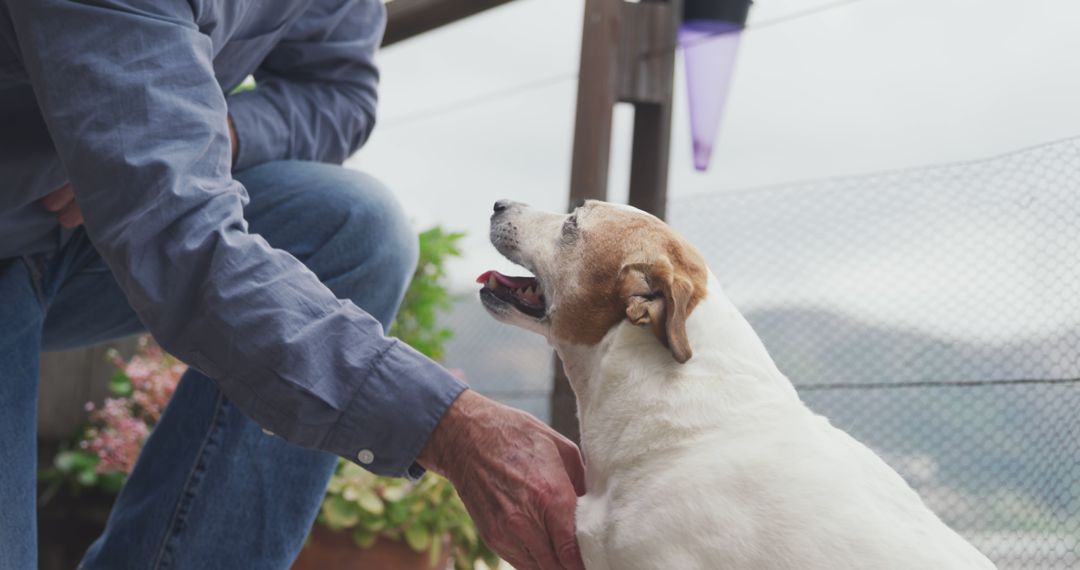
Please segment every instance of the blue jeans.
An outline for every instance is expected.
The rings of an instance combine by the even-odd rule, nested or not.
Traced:
[[[86,553],[81,569],[137,569],[288,568],[298,552],[317,513],[336,458],[322,452],[293,446],[257,427],[223,396],[210,379],[191,369],[182,378],[176,392],[117,499],[105,531]],[[79,231],[56,253],[0,260],[0,509],[0,570],[36,569],[36,456],[35,425],[39,352],[89,345],[144,330],[114,279],[83,232]],[[251,196],[245,214],[250,230],[301,260],[340,298],[350,299],[387,326],[394,316],[416,262],[416,239],[395,199],[376,179],[341,167],[308,162],[283,161],[260,165],[236,174]]]

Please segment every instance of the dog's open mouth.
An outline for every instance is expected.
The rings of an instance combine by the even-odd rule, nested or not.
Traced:
[[[546,313],[546,303],[542,286],[535,277],[516,277],[506,276],[496,271],[491,270],[480,275],[476,281],[484,286],[479,293],[483,296],[487,295],[510,305],[518,311],[536,319],[542,319]]]

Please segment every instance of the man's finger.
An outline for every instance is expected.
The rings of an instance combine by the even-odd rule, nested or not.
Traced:
[[[497,552],[500,556],[516,570],[539,570],[540,566],[534,561],[526,548],[522,545],[521,540],[515,537],[509,537],[508,542],[512,543],[515,547],[513,551]]]
[[[518,511],[508,516],[504,526],[506,537],[519,548],[532,563],[530,567],[542,570],[562,570],[545,532],[542,521]],[[541,504],[546,501],[546,497],[541,497]]]
[[[535,528],[532,532],[518,538],[518,542],[523,545],[524,549],[532,563],[526,563],[525,568],[534,568],[538,570],[563,570],[563,566],[558,560],[547,539],[540,528]]]
[[[77,203],[74,200],[70,202],[58,213],[57,218],[60,224],[66,228],[73,228],[83,224],[83,217],[80,209]]]
[[[553,500],[545,514],[545,521],[546,529],[550,537],[551,547],[556,553],[562,568],[569,570],[585,570],[577,541],[575,525],[576,499],[563,495]]]
[[[556,441],[556,445],[570,481],[578,497],[585,495],[586,491],[586,483],[585,468],[582,456],[577,446],[568,440],[565,442]]]
[[[75,199],[70,184],[64,184],[63,186],[51,192],[41,199],[43,206],[48,210],[54,212],[58,212]]]

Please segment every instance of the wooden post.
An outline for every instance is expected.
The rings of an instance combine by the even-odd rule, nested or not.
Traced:
[[[669,163],[675,42],[682,9],[681,0],[643,0],[639,2],[620,0],[586,0],[570,188],[570,209],[585,199],[606,200],[608,178],[613,108],[618,101],[632,104],[635,110],[629,203],[662,218],[665,214]],[[551,398],[552,424],[558,431],[578,442],[579,436],[575,399],[560,362],[556,356],[554,385]]]

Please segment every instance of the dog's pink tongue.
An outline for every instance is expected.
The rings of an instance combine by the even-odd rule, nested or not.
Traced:
[[[527,288],[536,284],[535,278],[529,277],[514,277],[506,276],[494,270],[490,270],[481,274],[476,280],[477,283],[484,284],[489,283],[492,278],[500,284],[506,287],[513,289]]]

